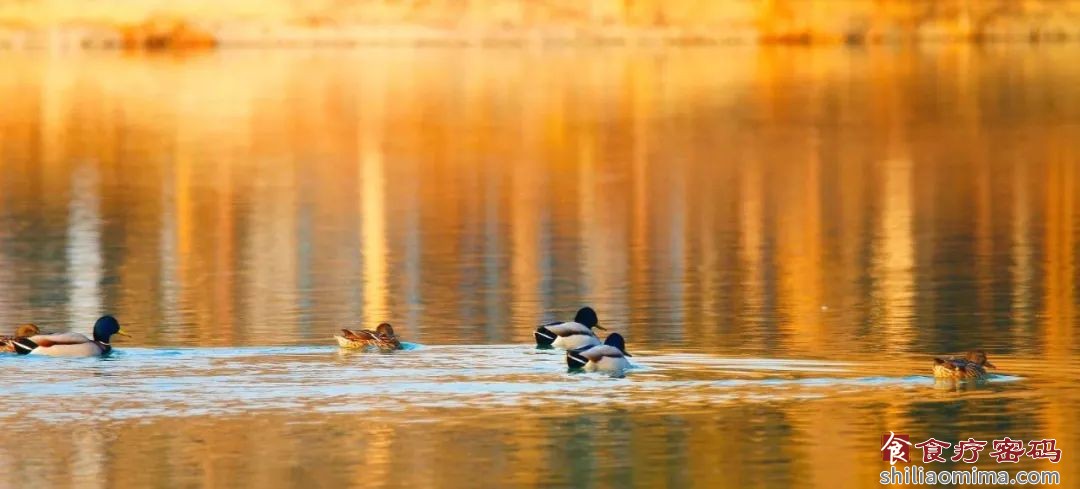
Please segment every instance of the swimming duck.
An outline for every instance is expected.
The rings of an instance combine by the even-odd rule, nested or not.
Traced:
[[[38,334],[13,340],[15,352],[21,355],[28,354],[67,357],[84,357],[103,356],[111,353],[112,349],[109,341],[113,335],[131,337],[121,330],[119,322],[113,316],[104,316],[96,320],[93,331],[93,340],[82,334],[73,332],[48,334]]]
[[[983,379],[987,376],[986,367],[996,369],[996,366],[989,362],[985,352],[981,350],[976,350],[966,353],[964,357],[942,358],[935,358],[933,370],[934,376],[938,378],[967,379]]]
[[[334,336],[341,348],[350,349],[375,349],[385,352],[403,349],[401,343],[396,337],[392,327],[389,323],[382,323],[377,326],[376,331],[366,330],[353,331],[346,329],[342,329],[342,336]]]
[[[24,338],[40,334],[40,329],[35,324],[27,323],[17,327],[13,336],[0,336],[0,352],[15,352],[15,339]]]
[[[600,345],[600,341],[593,332],[593,328],[607,330],[599,325],[596,312],[590,307],[583,307],[576,314],[573,321],[567,322],[555,322],[541,326],[533,333],[538,347],[555,347],[567,350],[581,349],[586,347]]]
[[[633,356],[626,351],[624,338],[619,333],[613,333],[605,339],[604,344],[573,350],[567,350],[566,359],[568,367],[575,369],[582,368],[588,372],[599,371],[619,374],[631,366],[626,357]]]

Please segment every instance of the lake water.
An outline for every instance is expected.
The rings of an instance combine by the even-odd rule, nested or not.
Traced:
[[[661,51],[488,49],[282,50],[175,55],[0,52],[0,331],[30,320],[49,330],[89,331],[95,317],[113,312],[132,335],[107,359],[0,358],[0,487],[847,487],[878,486],[881,436],[891,430],[920,440],[1056,439],[1064,459],[997,465],[983,451],[979,469],[1058,470],[1066,487],[1080,482],[1078,290],[1080,215],[1080,48],[992,46],[907,49],[711,48]],[[568,373],[561,353],[533,349],[531,332],[538,323],[568,318],[585,303],[596,308],[603,325],[626,336],[636,367],[623,378]],[[931,357],[982,347],[999,368],[988,383],[960,385],[933,381]],[[387,320],[413,348],[390,355],[340,353],[331,336],[340,328],[370,327]],[[927,468],[969,468],[951,461]]]

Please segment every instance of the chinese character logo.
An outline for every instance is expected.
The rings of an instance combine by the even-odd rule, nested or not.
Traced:
[[[984,441],[978,441],[970,437],[968,440],[963,440],[957,443],[954,449],[954,456],[949,459],[954,462],[962,461],[964,463],[972,464],[978,461],[980,453],[988,443]]]
[[[943,455],[944,450],[952,446],[952,443],[931,438],[923,442],[913,445],[923,451],[922,463],[940,462],[945,462],[946,460]]]
[[[1061,457],[1061,450],[1056,448],[1056,439],[1045,439],[1043,440],[1035,440],[1029,441],[1026,455],[1033,459],[1047,459],[1054,463],[1058,463]]]
[[[882,435],[882,446],[880,450],[882,453],[882,460],[890,462],[891,465],[895,465],[898,460],[906,463],[910,463],[909,455],[911,444],[909,435],[903,434],[896,434],[891,431],[888,435]]]
[[[1013,440],[1006,436],[1004,439],[994,440],[992,442],[993,451],[988,454],[989,457],[994,458],[997,463],[1018,463],[1021,458],[1025,453],[1023,440]]]

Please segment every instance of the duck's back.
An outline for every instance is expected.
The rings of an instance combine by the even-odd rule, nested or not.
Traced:
[[[934,373],[936,377],[966,378],[971,378],[978,379],[986,376],[986,369],[976,363],[963,358],[950,358],[948,359],[939,359],[934,368]]]
[[[600,344],[600,340],[596,337],[591,328],[576,322],[567,322],[545,326],[546,329],[557,336],[552,345],[556,347],[568,350],[574,350],[586,347]]]
[[[106,352],[104,348],[89,338],[79,333],[69,332],[43,335],[35,335],[28,339],[38,346],[28,353],[30,354],[63,357],[79,357],[100,355]]]
[[[624,358],[624,353],[614,346],[606,345],[599,345],[580,352],[580,355],[591,361],[596,362],[608,357],[613,358]]]
[[[630,368],[630,363],[624,356],[612,357],[605,356],[596,361],[591,362],[586,366],[586,370],[592,370],[604,372],[622,372]]]
[[[395,337],[382,334],[376,331],[368,330],[358,330],[356,331],[344,329],[341,336],[335,336],[339,344],[342,348],[355,349],[364,349],[369,347],[373,347],[382,350],[393,350],[402,349],[400,342]]]
[[[567,351],[567,365],[571,368],[582,368],[586,371],[592,372],[597,371],[612,373],[621,373],[630,367],[630,363],[625,357],[625,353],[615,346],[603,344],[576,350]]]
[[[597,370],[604,371],[615,371],[622,370],[630,366],[623,352],[614,346],[606,345],[599,345],[582,352],[582,356],[590,360],[590,365],[585,366],[588,370],[591,366]]]

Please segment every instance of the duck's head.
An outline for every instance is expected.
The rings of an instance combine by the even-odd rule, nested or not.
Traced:
[[[985,351],[981,350],[975,350],[967,353],[966,358],[969,361],[988,368],[996,369],[996,366],[989,362],[986,355]]]
[[[110,338],[114,335],[118,335],[126,337],[131,337],[121,330],[119,322],[113,316],[103,316],[95,322],[93,333],[94,339],[96,341],[104,343],[109,343]]]
[[[381,323],[376,327],[376,332],[382,335],[392,337],[394,336],[394,332],[392,326],[388,323]]]
[[[606,331],[606,328],[602,327],[598,324],[598,318],[596,312],[590,307],[583,307],[575,314],[574,322],[584,325],[590,328],[597,328]]]
[[[604,343],[605,345],[612,346],[617,348],[626,356],[631,357],[633,356],[626,351],[624,338],[618,333],[612,333],[605,339]]]
[[[15,336],[20,337],[28,337],[40,334],[40,330],[37,325],[30,323],[26,323],[18,326],[15,331]]]

